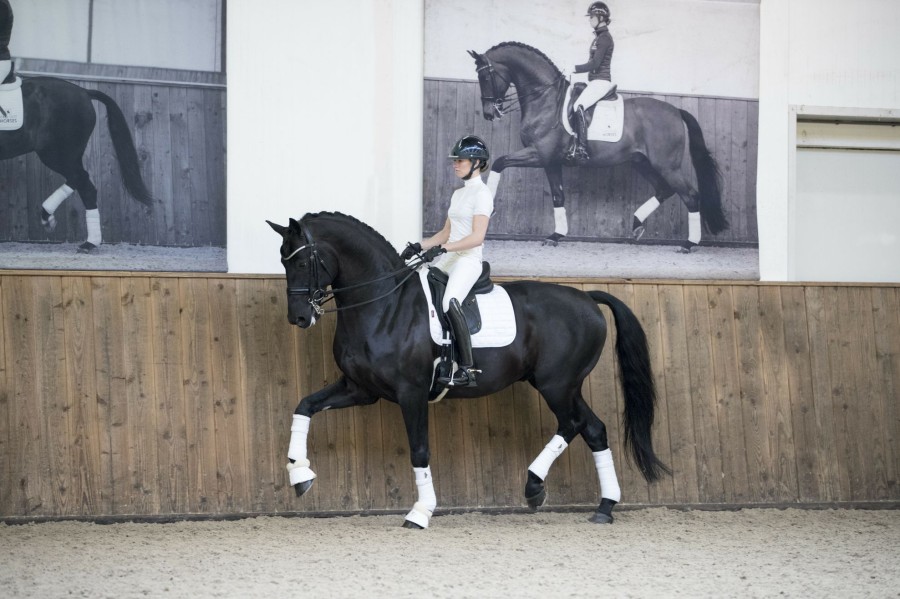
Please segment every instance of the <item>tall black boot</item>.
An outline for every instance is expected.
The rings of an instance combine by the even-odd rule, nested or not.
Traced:
[[[475,374],[480,371],[473,369],[473,362],[471,342],[471,337],[459,302],[455,298],[450,300],[448,315],[458,350],[458,370],[449,377],[439,377],[438,382],[447,386],[476,386]]]
[[[587,161],[590,157],[587,147],[587,131],[586,116],[584,111],[584,107],[579,107],[577,112],[576,125],[576,135],[575,160],[580,160]]]

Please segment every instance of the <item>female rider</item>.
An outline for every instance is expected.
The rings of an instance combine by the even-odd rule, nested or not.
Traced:
[[[493,211],[493,196],[481,178],[481,173],[487,169],[490,156],[487,145],[475,135],[465,135],[457,141],[450,152],[455,175],[464,181],[464,186],[456,190],[451,197],[448,215],[442,230],[419,243],[411,244],[400,254],[405,261],[424,250],[423,258],[428,261],[441,254],[446,253],[436,265],[450,276],[443,299],[442,308],[451,324],[459,350],[459,370],[448,377],[442,377],[437,380],[444,385],[476,385],[472,354],[470,334],[461,310],[461,304],[482,272],[482,249],[490,218]]]

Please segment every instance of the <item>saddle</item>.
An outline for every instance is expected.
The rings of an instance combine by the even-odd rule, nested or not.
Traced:
[[[472,289],[461,304],[462,311],[471,335],[479,332],[483,326],[476,296],[491,292],[494,286],[490,278],[490,266],[488,262],[483,262],[482,272]],[[433,304],[436,308],[437,316],[445,332],[451,330],[449,321],[445,313],[440,309],[449,277],[448,274],[436,267],[429,267],[427,279],[432,296]]]
[[[0,131],[7,131],[16,130],[22,127],[24,120],[24,116],[22,90],[22,79],[17,77],[13,82],[9,83],[0,84]]]
[[[578,98],[587,86],[585,82],[579,82],[573,84],[569,102],[566,111],[568,122],[574,131],[578,125],[575,119],[574,105]],[[594,109],[599,102],[608,101],[618,100],[617,87],[615,83],[608,93],[598,100],[598,102],[585,109],[585,124],[586,128],[590,127],[594,113]]]

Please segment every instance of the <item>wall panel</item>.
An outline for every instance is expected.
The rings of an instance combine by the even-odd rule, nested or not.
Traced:
[[[416,496],[400,409],[389,403],[317,414],[310,433],[310,456],[319,477],[307,497],[295,499],[284,468],[292,410],[300,398],[334,382],[340,375],[330,354],[336,321],[331,313],[309,331],[287,325],[283,277],[120,273],[51,273],[3,271],[0,278],[0,513],[5,519],[396,510],[408,509]],[[623,405],[612,347],[617,333],[613,324],[603,357],[583,386],[584,398],[607,424],[625,502],[634,505],[776,505],[900,501],[900,405],[900,315],[897,286],[810,285],[715,282],[557,280],[577,288],[607,290],[631,305],[648,334],[659,398],[654,443],[674,474],[648,486],[625,457],[620,423]],[[441,508],[522,507],[526,467],[555,432],[555,419],[530,385],[519,383],[486,399],[443,401],[429,408],[432,463]],[[577,439],[552,469],[547,481],[552,505],[588,505],[597,501],[597,477],[588,447]]]

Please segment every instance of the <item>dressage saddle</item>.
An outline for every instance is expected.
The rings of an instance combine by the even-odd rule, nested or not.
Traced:
[[[574,109],[574,105],[578,98],[587,86],[587,83],[579,82],[573,85],[572,91],[566,112],[568,121],[574,131],[578,126]],[[594,114],[596,103],[584,109],[585,119],[585,129],[589,128]],[[614,84],[608,93],[598,100],[598,102],[615,100],[618,98],[617,89],[617,85]]]
[[[488,262],[483,262],[482,272],[472,289],[461,304],[462,311],[471,335],[481,331],[482,323],[477,301],[476,295],[489,293],[493,288],[493,283],[490,279],[490,266]],[[429,267],[427,278],[438,317],[444,331],[452,330],[447,315],[440,309],[449,277],[447,273],[435,267]]]

